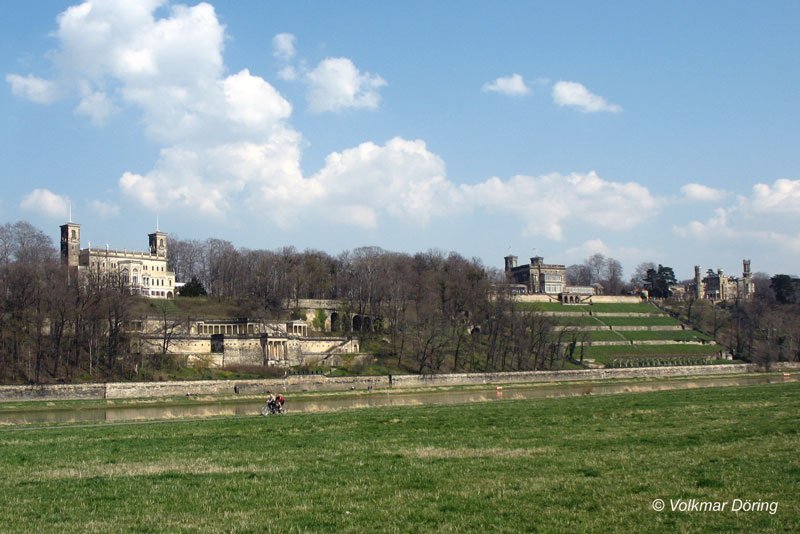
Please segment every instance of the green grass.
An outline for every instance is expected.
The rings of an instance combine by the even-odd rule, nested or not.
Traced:
[[[630,340],[663,340],[686,341],[709,341],[710,337],[700,332],[691,330],[679,330],[675,331],[618,331],[622,336]]]
[[[540,303],[542,302],[515,302],[514,305],[516,309],[526,311],[541,311],[556,312],[575,313],[576,315],[580,313],[588,313],[590,306],[586,305],[570,305],[566,306],[556,302]]]
[[[680,321],[665,315],[660,316],[640,317],[603,317],[598,319],[604,324],[611,326],[662,326],[681,325]]]
[[[197,421],[43,428],[13,428],[0,431],[0,523],[6,532],[217,532],[221,531],[350,532],[436,532],[717,531],[800,531],[800,504],[796,492],[800,463],[796,451],[800,422],[800,384],[790,384],[448,406],[373,409],[331,413],[290,415],[279,418],[242,417]],[[735,498],[779,502],[777,513],[682,513],[669,511],[670,498],[731,501]],[[668,511],[656,512],[650,506],[655,498],[665,499]]]
[[[165,307],[169,316],[187,317],[200,317],[212,319],[224,319],[248,316],[253,311],[238,306],[234,303],[226,301],[221,301],[214,297],[180,297],[170,300],[150,299],[142,297],[136,299],[134,311],[141,315],[157,315],[162,314]]]
[[[587,316],[557,316],[552,318],[557,325],[566,326],[603,326],[599,320],[593,317]]]
[[[593,331],[585,332],[585,334],[590,341],[625,341],[625,339],[617,333],[613,331],[607,330],[601,331]]]
[[[563,305],[559,303],[519,302],[515,302],[515,308],[522,310],[556,312],[573,313],[577,314],[590,312],[595,313],[640,313],[663,314],[663,312],[651,304],[643,303],[604,303],[588,305]]]
[[[607,304],[595,304],[591,306],[591,311],[594,313],[638,313],[663,314],[663,312],[652,304],[644,303],[637,303],[633,304],[623,303],[609,303]]]
[[[699,355],[705,355],[717,353],[723,348],[718,345],[676,345],[634,345],[612,346],[594,346],[586,348],[585,356],[598,359],[607,359],[615,357],[636,356],[660,356],[673,355],[677,356],[682,355],[688,356]]]

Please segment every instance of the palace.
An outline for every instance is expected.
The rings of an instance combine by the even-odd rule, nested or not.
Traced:
[[[61,225],[61,240],[60,247],[62,264],[77,272],[80,278],[103,280],[121,284],[135,294],[151,298],[170,299],[175,297],[175,273],[168,270],[168,235],[158,230],[149,234],[149,252],[134,252],[87,247],[81,250],[81,229],[79,224],[71,222]]]
[[[693,298],[709,300],[715,302],[739,300],[750,300],[755,294],[755,286],[752,279],[751,273],[750,260],[746,259],[743,262],[743,272],[741,278],[725,275],[723,270],[719,269],[715,272],[709,268],[705,277],[701,277],[700,266],[696,265],[694,269],[694,280],[689,289]]]
[[[550,264],[544,263],[543,258],[539,256],[532,257],[529,264],[517,266],[518,256],[509,255],[505,257],[505,272],[508,280],[512,285],[512,293],[526,295],[545,295],[565,304],[576,304],[587,300],[597,293],[596,288],[587,286],[567,286],[566,266],[562,264]]]

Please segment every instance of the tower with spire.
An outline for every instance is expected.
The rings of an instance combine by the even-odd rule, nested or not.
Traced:
[[[148,234],[150,254],[156,256],[165,258],[167,257],[168,245],[167,240],[168,234],[160,231],[158,218],[157,216],[156,225],[156,231],[152,233]]]
[[[69,267],[78,267],[80,254],[80,224],[72,222],[71,204],[69,210],[69,222],[60,226],[61,233],[60,246],[61,260],[63,264]]]

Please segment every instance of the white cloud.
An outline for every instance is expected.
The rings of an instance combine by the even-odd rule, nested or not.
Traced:
[[[712,188],[696,183],[690,183],[681,187],[682,194],[689,200],[703,202],[717,202],[723,199],[727,194],[725,191]]]
[[[176,212],[200,218],[235,219],[246,209],[253,218],[285,227],[298,226],[311,213],[327,221],[375,229],[387,219],[397,219],[420,228],[436,217],[446,217],[469,211],[501,211],[522,219],[526,234],[562,239],[570,226],[584,225],[615,230],[631,229],[658,211],[658,203],[643,185],[602,180],[596,173],[492,178],[474,185],[457,185],[447,178],[445,163],[420,140],[393,138],[383,144],[368,141],[330,154],[317,172],[305,177],[300,167],[303,136],[289,125],[292,107],[269,82],[246,69],[227,75],[222,59],[224,29],[210,5],[171,6],[159,0],[146,2],[88,3],[68,9],[59,18],[59,47],[53,56],[82,99],[76,111],[100,122],[116,109],[129,108],[140,111],[147,134],[162,146],[159,157],[150,169],[123,172],[117,183],[122,193],[150,210]],[[313,112],[377,107],[380,101],[379,89],[387,84],[380,76],[360,72],[348,58],[327,58],[311,71],[293,71],[309,85],[308,104]],[[63,216],[64,198],[37,192],[28,205],[59,205]],[[91,208],[108,217],[120,212],[115,205],[94,201]],[[170,8],[163,18],[155,18],[155,8],[162,5]]]
[[[586,174],[575,173],[567,175],[553,173],[537,177],[518,175],[505,182],[496,177],[476,185],[461,185],[460,189],[466,198],[468,205],[515,214],[527,223],[526,235],[540,235],[556,240],[563,240],[565,226],[576,223],[586,224],[611,230],[628,230],[640,224],[655,214],[658,209],[658,203],[645,186],[632,182],[623,183],[604,180],[593,171]]]
[[[224,31],[211,5],[203,3],[193,7],[173,5],[162,19],[154,17],[156,8],[168,5],[162,0],[136,2],[88,2],[69,8],[59,16],[57,35],[60,47],[52,56],[81,99],[75,111],[100,124],[122,106],[141,110],[145,129],[150,137],[163,145],[159,159],[150,172],[125,172],[119,180],[120,191],[152,210],[183,209],[189,214],[223,217],[266,183],[276,182],[291,168],[299,169],[299,145],[302,138],[286,124],[293,108],[267,81],[245,70],[225,76],[222,58]],[[108,215],[114,215],[114,206],[95,204],[96,209]]]
[[[718,208],[704,221],[695,219],[683,225],[677,224],[673,226],[673,233],[677,236],[707,243],[731,242],[739,244],[750,243],[754,245],[767,243],[800,252],[800,233],[792,221],[800,212],[800,180],[779,179],[772,184],[755,184],[751,197],[739,196],[734,204],[725,208]],[[786,229],[776,232],[775,228]]]
[[[57,97],[57,86],[54,82],[40,78],[31,75],[25,76],[14,74],[9,74],[4,77],[11,87],[12,93],[19,97],[25,98],[33,102],[44,104],[48,104],[54,102]]]
[[[282,68],[278,71],[278,77],[283,80],[288,81],[294,81],[298,79],[299,75],[297,69],[293,66],[289,65]]]
[[[292,107],[272,86],[260,77],[252,76],[246,68],[237,74],[229,76],[222,83],[224,93],[227,106],[226,113],[226,118],[240,126],[245,126],[266,133],[280,122],[286,119],[291,115]]]
[[[58,195],[47,189],[35,189],[22,199],[20,206],[23,210],[39,213],[54,218],[66,219],[69,212],[69,199],[64,196]]]
[[[684,226],[673,226],[673,232],[680,237],[688,237],[699,240],[705,240],[725,238],[732,238],[735,234],[735,230],[728,227],[728,210],[721,208],[717,208],[707,222],[703,223],[695,220]]]
[[[422,140],[411,141],[395,137],[382,146],[369,142],[347,150],[330,154],[326,159],[324,168],[309,179],[324,197],[326,205],[333,206],[333,214],[341,212],[335,207],[341,203],[354,204],[354,199],[358,199],[362,215],[374,208],[393,217],[420,225],[426,224],[431,217],[445,215],[452,212],[455,207],[454,200],[457,196],[456,187],[446,179],[445,165],[441,158],[430,152]],[[361,218],[371,225],[375,217]]]
[[[75,113],[80,115],[84,115],[90,118],[91,122],[96,125],[103,125],[111,115],[115,113],[117,109],[112,100],[103,92],[92,92],[89,94],[85,95],[76,108]]]
[[[281,33],[274,36],[272,41],[273,49],[273,55],[280,60],[285,61],[290,61],[295,55],[295,35],[288,33]]]
[[[310,111],[317,113],[342,110],[348,108],[359,108],[374,109],[378,107],[380,100],[378,89],[386,85],[386,81],[380,76],[360,72],[349,58],[328,58],[319,63],[317,67],[307,73],[307,80],[309,84],[309,91],[307,97]]]
[[[755,226],[740,223],[736,217],[729,217],[737,212],[739,208],[724,209],[719,207],[706,222],[695,220],[683,226],[679,225],[673,225],[673,234],[683,238],[687,238],[706,243],[735,242],[741,244],[748,243],[761,245],[767,243],[796,252],[800,252],[800,233],[794,235],[769,229],[769,222],[765,228],[763,223]]]
[[[120,214],[120,207],[112,203],[98,200],[94,200],[90,202],[90,207],[97,216],[102,219],[107,219],[115,217]]]
[[[567,249],[565,252],[567,256],[574,257],[578,256],[583,257],[587,257],[599,253],[605,255],[609,255],[609,247],[600,239],[594,239],[583,242],[580,246]]]
[[[753,189],[752,204],[754,211],[761,213],[774,213],[794,215],[800,215],[800,180],[778,179],[772,185],[761,183],[754,185]]]
[[[492,82],[488,82],[483,85],[482,90],[485,92],[496,92],[510,96],[523,96],[530,93],[530,89],[526,84],[521,75],[514,73],[513,75],[498,78]]]
[[[621,106],[607,102],[604,98],[592,93],[583,85],[577,82],[559,81],[553,87],[552,94],[554,102],[560,106],[565,106],[576,107],[581,111],[586,113],[603,112],[610,112],[615,113],[623,111]]]

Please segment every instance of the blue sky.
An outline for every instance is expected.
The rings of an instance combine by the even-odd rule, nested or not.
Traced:
[[[370,244],[397,251],[453,250],[499,268],[506,253],[572,264],[598,252],[620,259],[629,274],[640,261],[670,264],[679,277],[690,277],[694,264],[738,273],[743,258],[751,258],[754,271],[800,274],[800,76],[797,2],[515,2],[219,1],[201,4],[154,0],[66,2],[50,0],[6,6],[0,27],[4,87],[0,94],[2,116],[0,222],[25,219],[56,236],[71,204],[74,221],[82,223],[84,243],[142,250],[158,215],[161,229],[184,238],[219,237],[242,247],[273,249],[287,245],[336,252]]]

